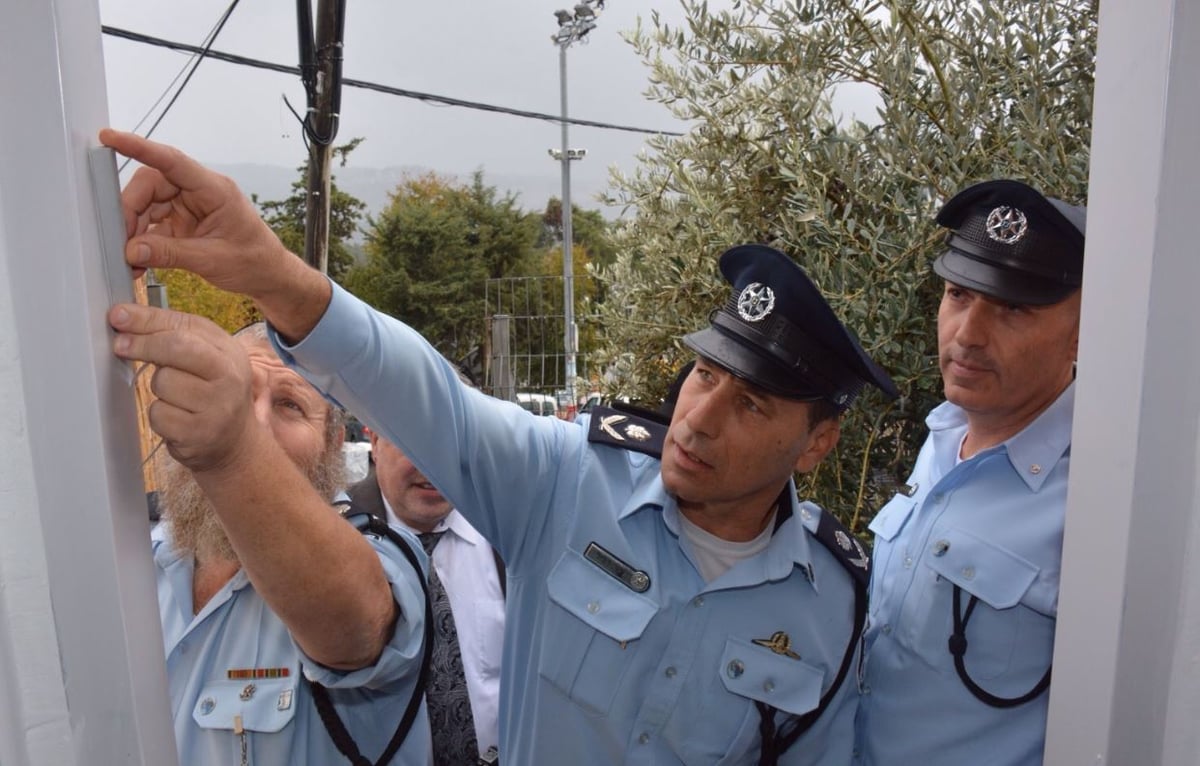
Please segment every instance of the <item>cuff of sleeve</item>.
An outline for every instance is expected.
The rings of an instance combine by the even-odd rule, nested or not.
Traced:
[[[306,362],[314,362],[313,366],[334,367],[348,363],[354,356],[356,350],[345,342],[346,334],[343,329],[363,322],[364,304],[335,282],[330,280],[332,293],[330,302],[318,323],[308,335],[293,345],[286,345],[278,335],[274,328],[268,324],[268,334],[272,344],[282,360],[292,366],[306,367]]]
[[[379,689],[406,680],[415,682],[423,656],[424,621],[425,615],[424,592],[417,578],[424,577],[424,573],[414,571],[403,556],[390,541],[368,536],[369,540],[376,549],[400,613],[396,622],[394,632],[378,659],[373,665],[353,671],[341,671],[323,666],[301,652],[303,672],[309,680],[330,688],[364,688]],[[427,566],[422,547],[410,533],[402,531],[423,566]]]

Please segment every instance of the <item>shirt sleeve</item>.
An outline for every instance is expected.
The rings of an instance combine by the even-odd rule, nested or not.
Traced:
[[[461,383],[451,365],[416,332],[396,319],[378,312],[333,283],[331,302],[320,322],[305,339],[293,346],[284,346],[272,331],[271,336],[281,359],[299,372],[317,388],[396,445],[443,494],[501,553],[510,566],[518,566],[524,550],[536,547],[538,534],[526,534],[527,530],[547,530],[552,504],[574,504],[573,466],[582,461],[587,437],[580,426],[556,418],[536,417],[512,403],[490,397]]]
[[[426,573],[415,571],[404,555],[390,540],[367,535],[368,540],[376,550],[400,613],[397,619],[394,633],[374,665],[352,671],[341,671],[324,666],[307,656],[298,645],[305,675],[311,680],[330,688],[358,688],[381,689],[402,681],[415,684],[422,660],[425,614],[425,598],[420,581]],[[420,542],[407,530],[397,530],[406,540],[423,566],[429,566]]]

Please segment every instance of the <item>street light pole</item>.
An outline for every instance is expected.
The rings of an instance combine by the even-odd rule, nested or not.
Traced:
[[[571,410],[576,406],[575,384],[576,376],[577,333],[574,312],[573,238],[570,186],[570,161],[583,158],[584,150],[570,150],[568,141],[567,49],[574,43],[584,38],[595,26],[596,11],[603,8],[604,0],[584,0],[574,7],[574,12],[562,10],[554,12],[560,26],[552,40],[559,48],[561,111],[561,153],[557,154],[561,164],[562,186],[561,208],[563,261],[564,326],[565,384]]]
[[[562,192],[561,207],[563,267],[565,379],[570,409],[576,405],[575,389],[577,344],[576,339],[574,309],[572,206],[570,192],[570,156],[568,140],[568,111],[567,70],[566,66],[568,42],[560,44],[560,82],[562,119],[561,128],[561,158]]]

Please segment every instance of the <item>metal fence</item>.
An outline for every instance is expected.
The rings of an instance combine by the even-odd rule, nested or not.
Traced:
[[[560,417],[574,408],[569,400],[565,370],[563,280],[561,276],[490,278],[486,285],[485,319],[489,342],[484,369],[484,390],[497,397],[519,402],[528,409],[541,410],[546,397],[553,397]],[[586,358],[577,354],[576,363],[579,376],[586,378]]]

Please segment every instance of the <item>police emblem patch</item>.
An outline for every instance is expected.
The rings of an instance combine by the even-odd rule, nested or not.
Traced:
[[[738,315],[745,321],[753,323],[765,319],[773,309],[775,298],[773,290],[768,286],[755,282],[744,288],[739,295],[737,302]]]
[[[990,212],[986,221],[986,232],[992,240],[1008,245],[1013,245],[1024,237],[1028,229],[1028,222],[1024,213],[1016,208],[1001,205]]]

